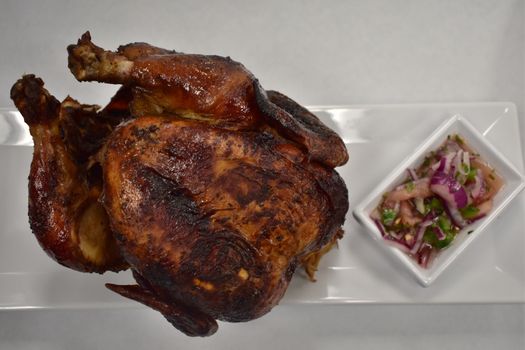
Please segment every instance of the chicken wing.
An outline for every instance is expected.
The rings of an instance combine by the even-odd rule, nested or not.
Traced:
[[[69,68],[79,81],[95,81],[128,85],[134,87],[135,98],[132,102],[132,111],[134,115],[161,114],[171,114],[186,118],[203,120],[237,128],[257,128],[262,124],[269,124],[279,133],[299,144],[308,154],[311,160],[321,162],[333,168],[347,163],[348,155],[344,144],[337,134],[320,122],[318,118],[284,95],[274,92],[270,92],[270,98],[254,76],[242,65],[227,57],[186,54],[165,51],[159,54],[145,55],[127,55],[121,51],[113,52],[104,50],[92,43],[90,35],[86,32],[76,45],[69,45]]]

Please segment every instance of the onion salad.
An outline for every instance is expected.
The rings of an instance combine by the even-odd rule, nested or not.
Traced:
[[[386,242],[405,252],[424,268],[428,268],[437,254],[451,245],[458,234],[462,233],[467,226],[485,216],[492,210],[494,197],[503,185],[503,180],[466,142],[459,134],[449,135],[442,145],[435,151],[430,152],[419,167],[408,169],[405,181],[384,195],[380,203],[371,215]]]

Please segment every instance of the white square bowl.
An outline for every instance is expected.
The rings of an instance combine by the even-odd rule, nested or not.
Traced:
[[[476,129],[462,116],[456,115],[445,122],[437,129],[407,158],[394,170],[360,203],[355,207],[353,214],[357,221],[364,226],[374,239],[390,254],[412,273],[415,278],[425,287],[429,286],[465,249],[501,212],[525,186],[524,177],[505,157],[486,140],[480,132]],[[369,216],[380,202],[383,194],[401,183],[407,176],[406,169],[418,167],[429,152],[440,147],[449,134],[458,134],[462,136],[470,147],[480,154],[480,157],[491,165],[503,179],[505,184],[495,197],[492,211],[485,217],[464,228],[456,237],[452,244],[438,254],[428,268],[420,267],[417,262],[400,250],[386,243],[374,221]],[[501,239],[505,239],[504,232],[499,232]]]

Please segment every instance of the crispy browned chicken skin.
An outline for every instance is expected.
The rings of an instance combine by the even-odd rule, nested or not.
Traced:
[[[99,272],[130,267],[138,285],[129,286],[107,285],[113,291],[143,303],[159,311],[176,327],[188,335],[212,335],[217,329],[216,319],[234,322],[251,320],[267,313],[282,297],[297,266],[304,265],[311,279],[319,259],[342,235],[341,229],[348,207],[346,186],[333,168],[345,164],[348,156],[342,140],[307,110],[280,93],[263,90],[256,79],[240,64],[224,57],[182,54],[139,43],[122,46],[115,52],[106,51],[94,45],[86,32],[77,44],[68,47],[70,69],[78,80],[123,84],[121,89],[106,108],[100,111],[94,106],[81,105],[69,97],[61,104],[46,92],[41,79],[26,75],[14,85],[11,95],[29,126],[36,144],[30,178],[30,199],[29,214],[32,229],[45,250],[60,263],[80,271]]]
[[[101,148],[103,143],[114,127],[128,116],[126,97],[125,89],[122,89],[105,109],[97,113],[98,106],[82,105],[68,96],[61,104],[44,89],[42,80],[32,75],[26,75],[16,82],[11,91],[11,97],[22,114],[30,129],[34,142],[34,151],[29,178],[29,219],[32,230],[44,250],[59,263],[79,271],[103,273],[108,270],[119,271],[128,266],[119,253],[119,249],[109,227],[109,221],[105,210],[99,200],[102,190],[101,166],[91,157]],[[125,106],[125,110],[119,109],[122,102]]]

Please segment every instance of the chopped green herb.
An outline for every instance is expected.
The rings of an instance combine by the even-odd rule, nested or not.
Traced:
[[[495,180],[495,176],[493,174],[489,174],[488,176],[491,180]]]
[[[423,238],[424,241],[434,246],[434,244],[437,240],[437,237],[432,228],[428,227],[425,231]]]
[[[406,191],[407,190],[409,192],[413,191],[415,187],[415,185],[413,181],[410,181],[405,184]]]
[[[474,181],[475,178],[477,174],[477,169],[475,168],[471,168],[467,175],[466,180],[467,181]]]
[[[469,205],[459,210],[461,214],[465,219],[472,219],[476,217],[480,210],[476,207],[472,205]]]
[[[384,209],[382,212],[382,220],[383,224],[387,226],[391,226],[393,224],[396,217],[396,213],[394,210],[390,209]]]
[[[426,156],[422,164],[423,167],[428,167],[430,165],[431,161],[430,157],[427,156],[427,158]]]
[[[473,231],[474,230],[469,230],[467,233],[467,234],[471,234]]]
[[[458,135],[456,133],[455,138],[455,140],[458,144],[463,145],[464,143],[463,139]]]
[[[442,215],[438,217],[437,224],[441,229],[443,231],[446,233],[452,232],[452,226],[450,221],[446,216]]]
[[[423,237],[424,241],[430,244],[434,247],[438,249],[442,249],[448,246],[454,240],[455,236],[456,235],[452,232],[446,232],[446,236],[445,239],[441,240],[438,239],[436,234],[433,229],[431,227],[427,228]]]
[[[462,164],[462,167],[465,173],[468,173],[470,170],[468,165],[466,164]]]
[[[439,214],[442,212],[443,212],[444,208],[442,202],[438,199],[434,197],[428,202],[427,207],[428,205],[428,211],[429,211],[433,210]]]
[[[438,240],[437,244],[436,245],[437,248],[442,249],[450,245],[455,238],[456,235],[452,232],[448,232],[447,234],[446,232],[446,238],[443,240]]]

